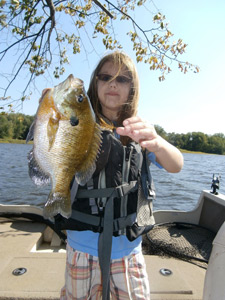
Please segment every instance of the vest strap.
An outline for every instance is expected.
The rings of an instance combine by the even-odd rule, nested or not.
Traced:
[[[137,216],[136,211],[135,213],[128,215],[125,217],[121,217],[117,219],[114,219],[113,226],[113,231],[116,232],[120,230],[126,229],[126,227],[130,227],[131,226],[135,223]]]
[[[110,188],[96,189],[89,190],[83,189],[79,189],[77,192],[76,198],[95,198],[104,197],[108,198],[110,197],[117,198],[115,197],[120,198],[126,195],[131,192],[135,191],[138,187],[137,185],[137,181],[131,181],[130,183],[126,183],[121,185],[117,187]]]
[[[88,214],[74,210],[72,210],[72,212],[71,219],[76,221],[83,222],[85,221],[85,223],[98,227],[103,228],[104,224],[104,220],[105,216],[103,217],[96,216]],[[118,218],[113,220],[113,232],[116,232],[120,230],[126,229],[126,227],[132,226],[136,220],[137,215],[136,212],[127,216]]]
[[[98,249],[99,263],[101,271],[102,281],[102,300],[110,300],[110,273],[111,251],[112,247],[113,225],[113,213],[114,209],[113,200],[114,196],[111,196],[106,203],[104,216],[103,227],[103,231],[99,234]]]
[[[84,222],[88,224],[96,226],[100,226],[101,218],[98,216],[96,216],[84,213],[79,211],[73,210],[72,209],[72,213],[70,218],[73,220],[79,221],[80,222]]]

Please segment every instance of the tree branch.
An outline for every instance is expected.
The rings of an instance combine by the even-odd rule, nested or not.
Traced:
[[[51,34],[56,24],[55,17],[55,8],[53,3],[52,0],[46,0],[48,6],[50,10],[51,28],[50,26],[50,28],[47,41],[48,41],[48,42],[50,46],[50,40]]]
[[[101,8],[109,17],[113,19],[113,15],[101,4],[98,0],[93,0],[95,4]]]

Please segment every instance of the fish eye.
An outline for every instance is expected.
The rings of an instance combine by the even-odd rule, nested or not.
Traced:
[[[77,100],[79,103],[83,102],[84,97],[82,96],[84,95],[79,95]]]

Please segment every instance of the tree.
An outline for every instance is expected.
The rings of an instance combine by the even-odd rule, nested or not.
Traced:
[[[0,114],[0,138],[11,137],[12,137],[12,124],[9,124],[7,117],[7,116],[2,114],[1,116]]]
[[[35,117],[33,116],[29,116],[22,114],[18,113],[14,114],[15,113],[10,113],[8,114],[0,114],[0,138],[4,138],[19,139],[25,140],[28,133],[30,127]]]
[[[167,140],[168,139],[167,134],[164,129],[160,126],[158,125],[156,125],[154,126],[157,133],[159,135],[163,138]]]
[[[182,149],[184,148],[184,135],[182,134],[177,134],[173,132],[171,133],[169,133],[168,136],[168,141],[175,146]]]
[[[84,44],[85,34],[94,50],[96,43],[99,44],[99,38],[106,49],[122,48],[122,43],[117,38],[117,34],[115,31],[115,25],[124,22],[124,26],[120,26],[121,31],[129,23],[129,29],[127,33],[136,56],[137,62],[143,62],[149,64],[150,70],[156,70],[160,71],[159,80],[164,80],[166,74],[170,72],[171,61],[176,61],[180,70],[185,74],[190,68],[195,72],[199,71],[198,67],[186,62],[180,60],[180,56],[184,53],[187,46],[181,38],[176,41],[171,40],[173,35],[169,29],[164,15],[153,7],[150,12],[144,6],[145,0],[124,0],[116,2],[105,0],[102,5],[98,0],[54,0],[0,0],[0,30],[1,36],[0,65],[14,55],[16,58],[15,64],[12,69],[7,74],[1,72],[2,82],[4,78],[5,85],[0,87],[3,91],[3,95],[0,99],[5,101],[0,109],[11,108],[14,100],[10,98],[10,89],[14,81],[17,80],[22,69],[29,69],[30,74],[21,91],[21,96],[20,100],[24,101],[29,96],[27,90],[31,82],[38,76],[42,75],[51,69],[54,64],[53,73],[56,78],[63,74],[65,70],[65,65],[69,62],[68,53],[74,54],[87,51]],[[147,28],[142,28],[140,24],[135,20],[134,15],[139,9],[142,9],[146,18]],[[67,24],[71,18],[73,24],[73,28],[67,28],[64,32],[62,23]],[[155,10],[153,18],[148,16]]]
[[[216,134],[214,135],[209,137],[208,140],[208,152],[211,153],[224,154],[225,152],[225,140],[223,136],[225,135],[221,134]]]

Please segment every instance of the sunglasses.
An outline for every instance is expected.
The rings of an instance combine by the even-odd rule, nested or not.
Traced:
[[[116,77],[113,76],[108,74],[99,74],[98,76],[97,74],[97,79],[104,82],[109,82],[113,80],[114,80],[118,83],[123,84],[127,84],[131,82],[131,79],[125,76],[121,75],[120,75]]]

